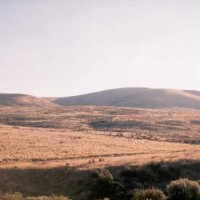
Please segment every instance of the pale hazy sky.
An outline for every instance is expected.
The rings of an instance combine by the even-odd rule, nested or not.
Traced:
[[[140,87],[163,88],[189,89],[200,90],[200,0],[0,0],[0,92],[19,93],[26,93],[39,96],[67,96],[92,92],[107,89],[122,87]]]

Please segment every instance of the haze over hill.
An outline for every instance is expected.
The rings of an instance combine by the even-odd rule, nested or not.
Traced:
[[[140,108],[147,108],[151,109],[162,108],[173,108],[178,107],[185,108],[200,109],[200,91],[190,90],[161,89],[137,88],[121,88],[117,89],[113,89],[88,94],[69,97],[41,98],[29,95],[23,94],[14,94],[0,93],[0,106],[57,106],[55,105],[70,106],[86,105],[103,106],[131,107]]]
[[[51,101],[57,104],[66,106],[71,105],[85,105],[106,106],[130,107],[143,108],[167,108],[180,107],[189,108],[200,109],[200,91],[186,90],[162,89],[137,88],[120,88],[118,89],[114,89],[82,95],[74,96],[70,97],[50,98]]]
[[[29,95],[23,94],[14,94],[0,93],[0,106],[51,106],[55,104],[51,102],[42,98],[37,97]]]

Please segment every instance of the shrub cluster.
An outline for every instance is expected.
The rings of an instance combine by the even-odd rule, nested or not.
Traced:
[[[196,181],[192,181],[188,179],[179,179],[175,181],[171,181],[167,186],[168,187],[157,189],[159,188],[155,188],[149,187],[151,188],[142,189],[142,186],[136,187],[137,188],[132,188],[132,197],[129,196],[130,188],[128,190],[120,183],[115,180],[112,175],[108,170],[105,170],[95,174],[95,180],[92,189],[92,195],[93,193],[92,199],[99,199],[108,198],[111,200],[118,200],[116,199],[125,200],[129,199],[136,200],[191,200],[200,200],[200,186],[198,182]],[[128,170],[124,171],[125,175],[126,173],[125,177],[129,174],[130,178],[132,176],[131,175]],[[133,170],[132,173],[137,174]],[[135,184],[134,186],[139,186]]]
[[[94,183],[92,187],[92,192],[90,197],[85,199],[99,199],[122,200],[126,200],[130,199],[135,200],[200,200],[200,184],[196,181],[192,181],[188,179],[181,179],[170,182],[167,187],[166,192],[166,196],[162,190],[155,188],[151,188],[139,190],[134,190],[131,198],[122,185],[118,182],[114,180],[112,174],[108,170],[104,170],[94,175],[95,179]],[[5,194],[0,194],[0,200],[69,200],[69,198],[64,196],[51,196],[25,197],[20,193],[15,193],[13,194],[7,193]]]
[[[78,182],[72,181],[70,182],[76,184],[68,184],[70,176],[74,178],[74,172],[67,170],[64,168],[56,169],[52,170],[39,173],[39,177],[34,174],[36,173],[28,173],[26,181],[32,180],[39,185],[34,190],[34,192],[28,193],[27,188],[19,187],[18,191],[23,192],[26,194],[36,194],[41,195],[58,194],[69,195],[72,199],[85,200],[97,200],[107,198],[111,200],[166,200],[200,200],[200,176],[200,162],[195,162],[185,161],[180,163],[153,163],[142,166],[130,166],[110,167],[109,169],[97,170],[93,172],[89,170],[83,173],[79,171],[77,176],[81,177]],[[19,193],[10,194],[5,192],[9,191],[2,187],[0,189],[5,193],[0,195],[0,200],[69,200],[69,198],[62,196],[51,196],[25,197]],[[18,189],[14,187],[10,191],[14,192]],[[15,180],[17,181],[21,176],[16,176]],[[186,176],[189,179],[179,179]],[[191,181],[194,177],[198,181]]]
[[[151,189],[141,190],[134,193],[134,195],[133,200],[167,200],[165,199],[172,200],[200,200],[200,186],[198,182],[189,180],[187,179],[178,179],[180,180],[172,181],[167,187],[167,193],[168,197],[167,199],[163,192],[157,189]]]

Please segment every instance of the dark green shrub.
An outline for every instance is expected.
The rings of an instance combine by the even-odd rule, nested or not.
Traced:
[[[199,186],[198,182],[189,180],[187,179],[182,179],[174,181],[173,181],[167,186],[167,190],[168,196],[170,200],[200,200],[200,184]]]
[[[107,170],[103,170],[99,172],[94,174],[93,175],[94,181],[91,190],[91,199],[101,199],[108,198],[111,200],[127,200],[127,195],[123,185],[116,181],[114,181],[112,174]]]
[[[112,191],[113,177],[111,173],[107,170],[103,170],[99,172],[93,174],[93,178],[95,178],[92,188],[91,187],[92,198],[101,198],[110,197],[112,195]]]
[[[166,196],[163,193],[163,192],[157,189],[151,188],[153,189],[138,190],[140,191],[135,192],[133,199],[134,200],[166,200]]]

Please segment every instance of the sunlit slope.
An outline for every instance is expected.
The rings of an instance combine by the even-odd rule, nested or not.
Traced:
[[[115,89],[109,90],[93,93],[82,95],[70,97],[53,98],[52,101],[60,105],[85,105],[108,106],[131,107],[144,108],[167,108],[180,107],[189,108],[200,109],[200,91],[186,91],[167,89],[160,89],[138,88],[121,88],[119,89]]]
[[[34,96],[22,94],[12,94],[0,93],[0,106],[50,106],[55,105],[55,104],[49,101],[42,98],[39,98]]]

